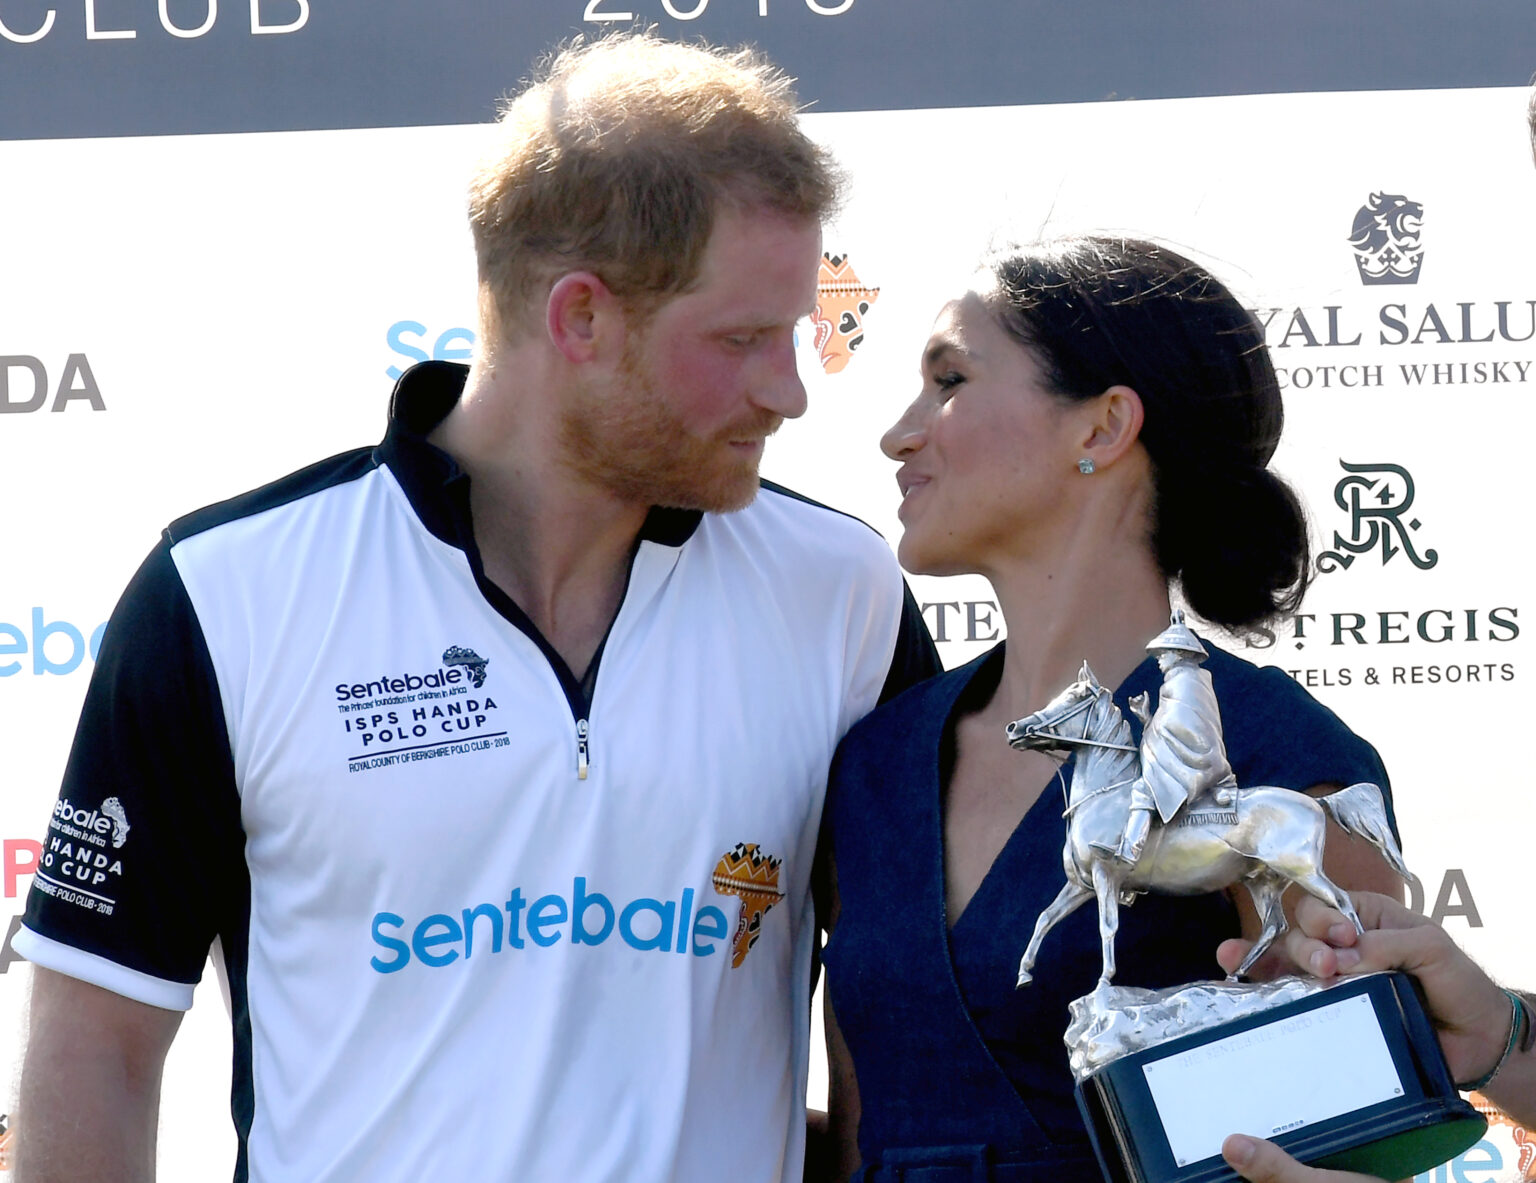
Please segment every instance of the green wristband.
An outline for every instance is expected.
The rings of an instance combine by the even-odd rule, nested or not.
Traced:
[[[1465,1083],[1457,1082],[1457,1088],[1464,1092],[1480,1091],[1493,1081],[1505,1064],[1519,1042],[1523,1030],[1528,1034],[1531,1029],[1531,1020],[1524,1001],[1518,994],[1506,989],[1502,991],[1511,1002],[1511,1022],[1509,1035],[1505,1048],[1496,1063],[1489,1072],[1474,1081]]]

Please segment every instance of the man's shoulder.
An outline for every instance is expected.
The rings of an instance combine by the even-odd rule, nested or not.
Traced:
[[[771,501],[774,498],[782,498],[788,503],[807,507],[806,512],[814,514],[820,511],[859,525],[868,530],[873,531],[872,527],[846,512],[827,505],[788,487],[763,478],[760,482],[760,492]]]
[[[173,546],[222,526],[302,501],[325,491],[357,480],[378,467],[377,448],[370,446],[355,449],[328,457],[249,491],[195,510],[176,519],[164,530],[165,540]]]
[[[820,557],[847,564],[895,573],[897,569],[893,552],[882,536],[872,527],[855,516],[820,502],[779,484],[764,480],[757,498],[745,510],[729,515],[706,515],[727,528],[735,524],[770,534],[775,551],[798,561]]]

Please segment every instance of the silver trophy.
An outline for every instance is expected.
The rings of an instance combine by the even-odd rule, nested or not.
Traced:
[[[1359,783],[1319,800],[1287,788],[1238,786],[1226,757],[1220,715],[1201,643],[1175,610],[1169,628],[1148,644],[1164,675],[1155,712],[1142,693],[1129,702],[1143,729],[1140,744],[1112,696],[1084,662],[1078,679],[1044,708],[1007,726],[1008,741],[1015,749],[1076,753],[1067,804],[1066,885],[1041,915],[1019,966],[1018,985],[1028,985],[1046,936],[1057,923],[1090,899],[1097,899],[1103,961],[1097,989],[1072,1003],[1067,1040],[1079,1105],[1110,1183],[1208,1183],[1237,1177],[1219,1156],[1222,1138],[1237,1131],[1275,1139],[1303,1161],[1400,1179],[1435,1166],[1476,1141],[1486,1123],[1456,1092],[1410,978],[1400,974],[1371,975],[1331,986],[1300,976],[1252,985],[1239,980],[1288,927],[1280,897],[1292,882],[1340,911],[1362,929],[1349,897],[1322,872],[1327,818],[1370,842],[1401,875],[1412,879],[1390,830],[1379,786]],[[1150,990],[1116,987],[1114,946],[1120,906],[1145,893],[1192,895],[1218,891],[1240,882],[1249,890],[1262,930],[1244,961],[1226,981]]]

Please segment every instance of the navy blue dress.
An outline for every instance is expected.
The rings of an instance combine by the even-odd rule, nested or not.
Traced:
[[[1070,1000],[1091,992],[1102,967],[1096,909],[1090,900],[1046,936],[1029,987],[1015,989],[1018,962],[1038,917],[1065,883],[1063,798],[1053,781],[1016,827],[952,931],[947,924],[941,824],[945,789],[954,761],[954,718],[987,702],[1002,675],[1002,646],[989,654],[912,688],[866,717],[842,742],[831,773],[826,819],[840,902],[839,919],[824,954],[830,996],[860,1087],[860,1179],[1048,1183],[1100,1177],[1076,1105],[1063,1039]],[[1305,789],[1321,783],[1375,782],[1391,800],[1386,775],[1376,751],[1281,671],[1257,667],[1209,644],[1208,669],[1221,707],[1228,757],[1240,785]],[[1143,896],[1119,913],[1116,984],[1157,988],[1220,976],[1213,952],[1222,938],[1239,935],[1238,912],[1224,893],[1190,897]],[[1160,687],[1161,671],[1149,657],[1113,695],[1140,742],[1140,726],[1126,705],[1130,695]]]

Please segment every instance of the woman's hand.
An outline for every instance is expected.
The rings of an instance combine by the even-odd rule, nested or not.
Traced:
[[[1411,973],[1422,985],[1453,1079],[1472,1080],[1486,1073],[1499,1059],[1508,1038],[1512,1008],[1506,995],[1452,940],[1440,926],[1387,897],[1363,891],[1351,896],[1367,932],[1360,935],[1340,913],[1309,896],[1299,901],[1294,925],[1285,937],[1284,952],[1297,967],[1322,979],[1396,969]],[[1249,946],[1246,941],[1228,940],[1217,949],[1217,960],[1228,970],[1237,965]]]
[[[1253,1183],[1385,1183],[1378,1178],[1354,1173],[1332,1171],[1306,1166],[1298,1162],[1273,1143],[1241,1134],[1233,1134],[1225,1140],[1222,1147],[1222,1156],[1234,1170]]]

